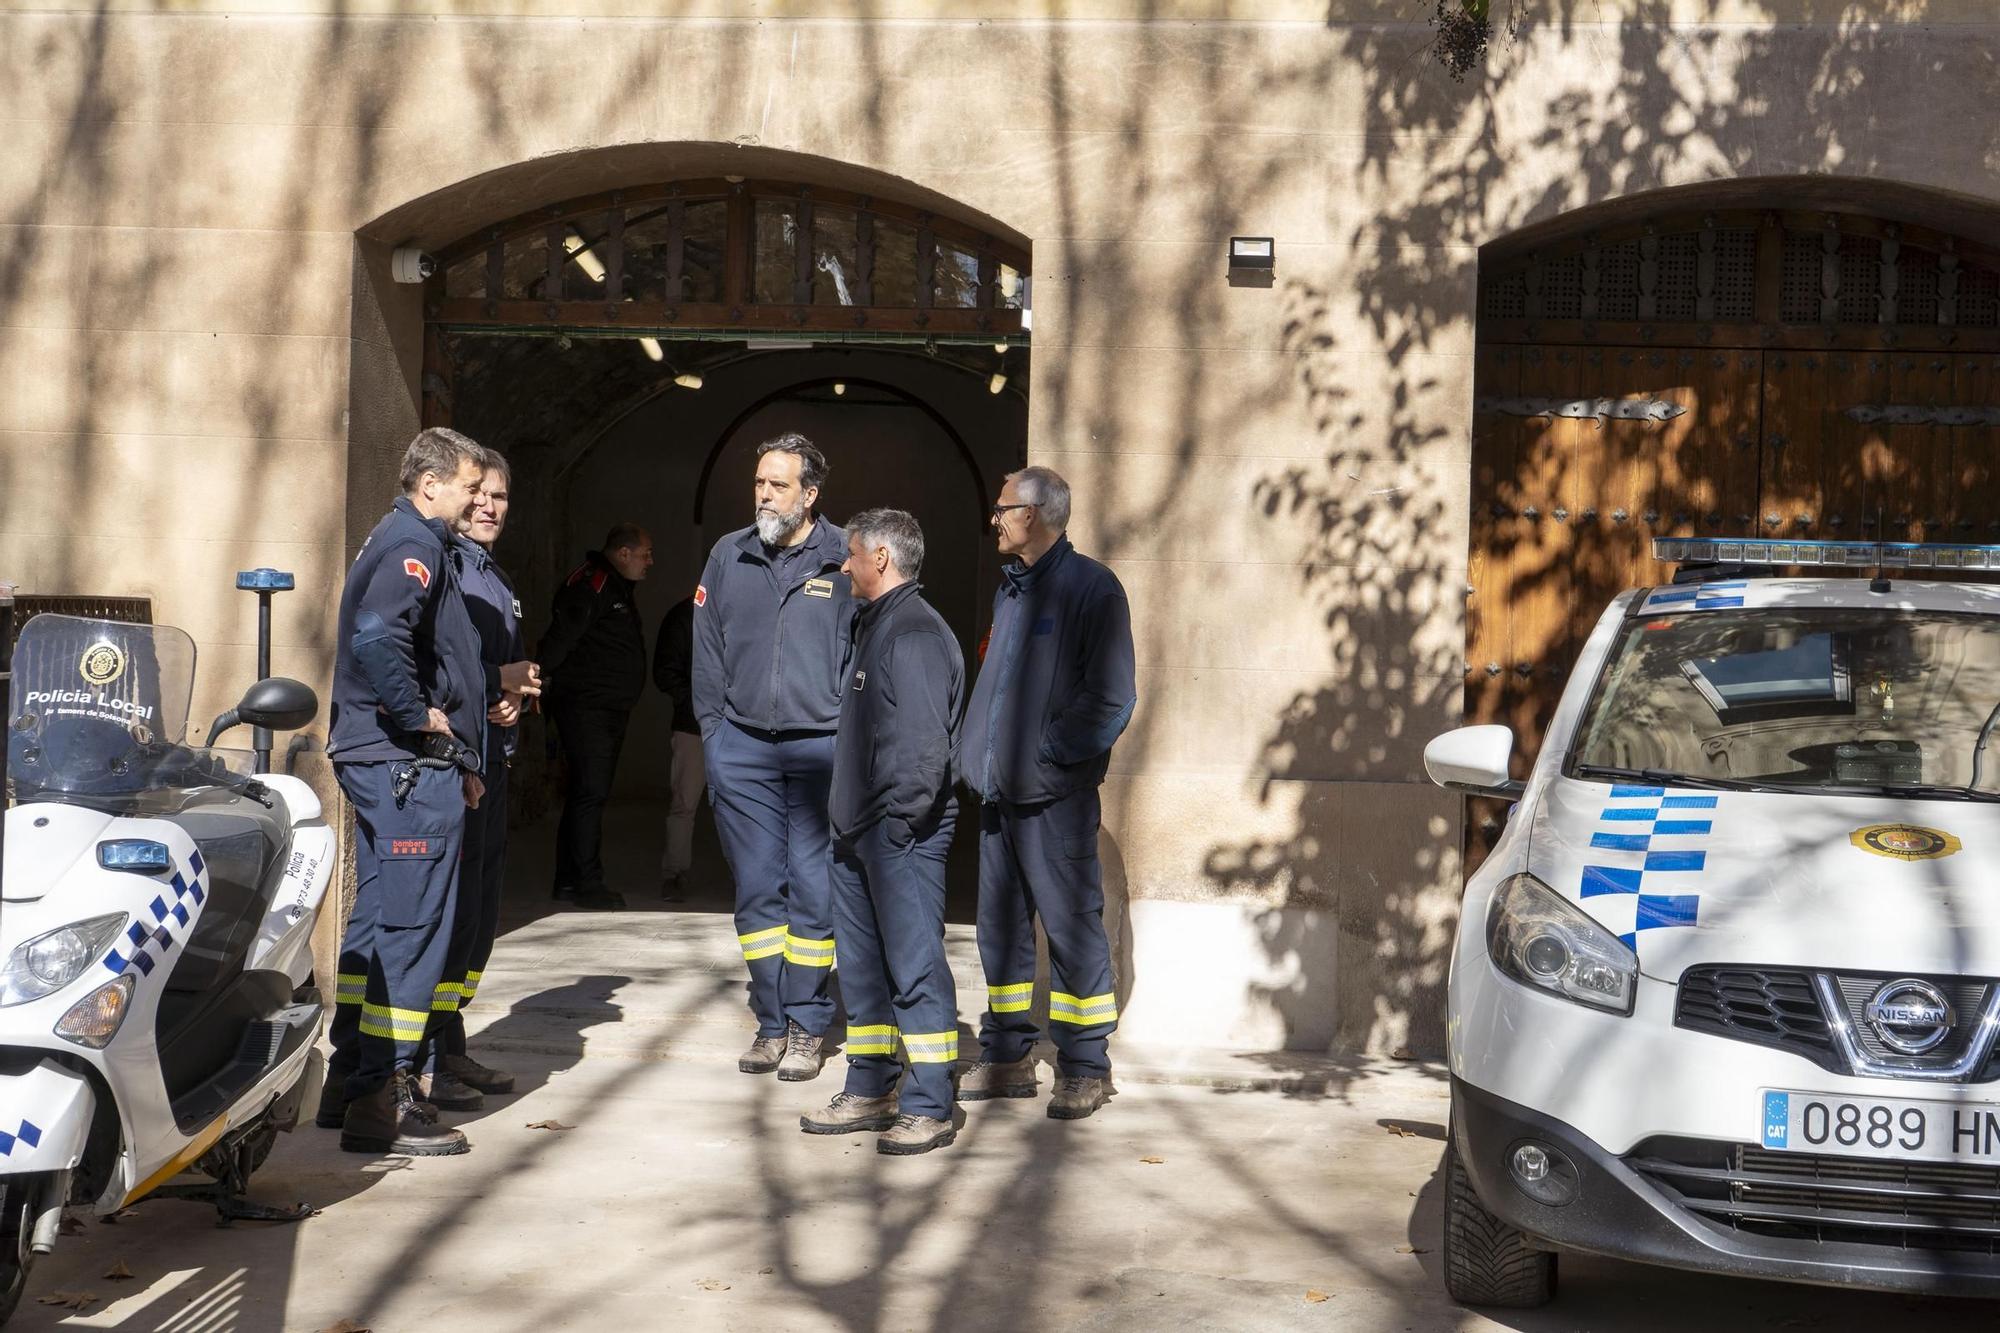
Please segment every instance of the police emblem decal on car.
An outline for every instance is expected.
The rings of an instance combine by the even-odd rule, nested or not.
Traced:
[[[1959,839],[1943,831],[1909,824],[1880,824],[1855,830],[1850,836],[1850,841],[1856,848],[1874,855],[1905,861],[1940,859],[1961,850],[1962,844]]]

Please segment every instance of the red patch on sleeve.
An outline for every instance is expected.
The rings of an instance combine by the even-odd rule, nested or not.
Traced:
[[[694,604],[697,608],[705,607],[707,599],[707,593],[704,585],[698,585],[693,597]]]
[[[430,586],[431,574],[428,568],[420,560],[413,558],[406,558],[402,565],[406,575],[415,579],[426,589]]]
[[[992,626],[989,624],[977,647],[977,658],[982,663],[986,658],[992,634]]]

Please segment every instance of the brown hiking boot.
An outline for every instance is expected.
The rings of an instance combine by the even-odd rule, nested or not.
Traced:
[[[808,1033],[795,1022],[789,1022],[785,1052],[777,1068],[777,1077],[784,1081],[806,1081],[815,1078],[821,1070],[823,1037]]]
[[[329,1076],[323,1088],[314,1123],[317,1127],[327,1129],[340,1129],[344,1127],[346,1111],[350,1101],[344,1092],[346,1078]],[[439,1116],[435,1105],[419,1100],[414,1103],[417,1112],[431,1122],[435,1122]]]
[[[482,1093],[503,1094],[514,1090],[515,1080],[512,1074],[485,1066],[468,1055],[448,1055],[442,1061],[444,1071],[456,1077],[462,1083]]]
[[[1038,1090],[1033,1056],[1028,1056],[1015,1061],[1001,1063],[981,1059],[966,1069],[959,1081],[955,1100],[962,1102],[972,1102],[1000,1098],[1033,1098]]]
[[[456,1155],[468,1151],[470,1145],[461,1131],[439,1125],[419,1110],[406,1075],[399,1073],[377,1091],[351,1101],[346,1109],[340,1144],[343,1151],[428,1156]]]
[[[766,1074],[777,1070],[785,1053],[786,1039],[781,1036],[765,1036],[759,1035],[738,1062],[740,1072],[755,1074]]]
[[[916,1115],[899,1115],[891,1127],[876,1140],[877,1152],[892,1155],[916,1155],[947,1146],[955,1140],[956,1130],[951,1121]]]
[[[423,1100],[440,1109],[459,1111],[477,1111],[483,1106],[483,1095],[450,1072],[442,1071],[418,1076],[416,1080],[416,1093]]]
[[[819,1111],[799,1118],[802,1131],[810,1134],[829,1135],[888,1130],[896,1121],[898,1098],[894,1091],[879,1097],[865,1097],[842,1090],[836,1094],[828,1105]]]
[[[1072,1120],[1088,1117],[1106,1103],[1111,1091],[1108,1078],[1074,1075],[1061,1078],[1046,1112],[1050,1118]]]

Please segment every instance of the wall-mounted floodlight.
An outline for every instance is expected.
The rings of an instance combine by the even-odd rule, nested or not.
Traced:
[[[1234,236],[1229,239],[1228,258],[1228,277],[1231,285],[1269,287],[1272,283],[1275,266],[1275,244],[1273,237]]]

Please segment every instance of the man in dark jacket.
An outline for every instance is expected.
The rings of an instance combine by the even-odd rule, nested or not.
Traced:
[[[658,688],[670,698],[673,709],[669,772],[670,787],[661,873],[661,896],[674,902],[682,897],[683,881],[691,863],[692,835],[698,804],[706,784],[700,733],[693,705],[692,678],[694,599],[690,596],[677,603],[664,617],[657,639],[654,660],[654,679]]]
[[[760,445],[755,480],[755,522],[716,543],[696,591],[693,697],[716,823],[736,886],[736,929],[750,975],[750,1002],[758,1030],[738,1069],[798,1081],[818,1075],[822,1038],[834,1012],[829,987],[834,951],[828,881],[827,804],[852,609],[849,579],[839,572],[849,553],[846,533],[813,513],[827,470],[823,454],[802,435],[788,433]]]
[[[504,456],[489,450],[474,509],[462,531],[454,535],[450,555],[470,616],[479,635],[489,694],[498,698],[487,713],[489,740],[481,777],[485,790],[479,805],[468,813],[460,874],[459,908],[445,979],[435,1002],[419,1090],[424,1101],[447,1110],[479,1110],[484,1094],[512,1091],[513,1076],[478,1062],[469,1055],[462,1012],[476,994],[497,935],[505,863],[509,770],[516,747],[518,720],[526,700],[541,694],[539,665],[526,660],[519,605],[510,577],[491,555],[510,510],[510,469]]]
[[[964,661],[948,625],[919,595],[924,536],[912,515],[897,510],[874,509],[853,517],[848,526],[849,557],[843,568],[864,605],[855,616],[854,647],[840,710],[829,811],[833,842],[832,895],[849,1061],[847,1085],[823,1110],[801,1118],[802,1130],[820,1135],[886,1129],[876,1143],[879,1152],[907,1156],[946,1146],[953,1141],[951,1071],[957,1056],[956,991],[943,946],[944,870],[956,816],[950,768],[964,702]],[[898,1040],[911,1067],[898,1097]]]
[[[603,809],[610,793],[631,710],[642,696],[646,675],[645,636],[636,601],[636,584],[644,579],[654,560],[649,534],[635,524],[621,522],[608,532],[601,551],[590,551],[555,596],[551,625],[541,640],[538,658],[543,670],[548,708],[567,762],[568,788],[558,831],[554,894],[587,908],[622,908],[625,899],[607,886],[601,855]]]
[[[454,527],[471,514],[486,451],[462,434],[434,427],[417,435],[400,466],[403,492],[364,544],[347,577],[339,609],[328,750],[337,778],[355,812],[357,894],[339,954],[331,1060],[317,1123],[340,1128],[342,1149],[432,1156],[463,1153],[469,1146],[462,1132],[436,1124],[434,1112],[416,1102],[413,1071],[446,972],[467,808],[479,804],[489,696],[479,642],[446,551]]]
[[[1071,488],[1051,469],[1032,466],[1008,477],[991,517],[1004,565],[986,652],[967,712],[957,774],[983,800],[977,936],[989,992],[980,1059],[961,1080],[959,1100],[1034,1096],[1031,1051],[1038,1034],[1030,1013],[1036,970],[1034,919],[1039,914],[1048,941],[1052,972],[1049,1012],[1062,1077],[1048,1111],[1052,1118],[1073,1119],[1091,1115],[1110,1094],[1107,1043],[1117,1019],[1097,849],[1100,815],[1098,788],[1106,773],[1112,746],[1129,721],[1137,696],[1128,600],[1114,573],[1073,549],[1066,534]]]

